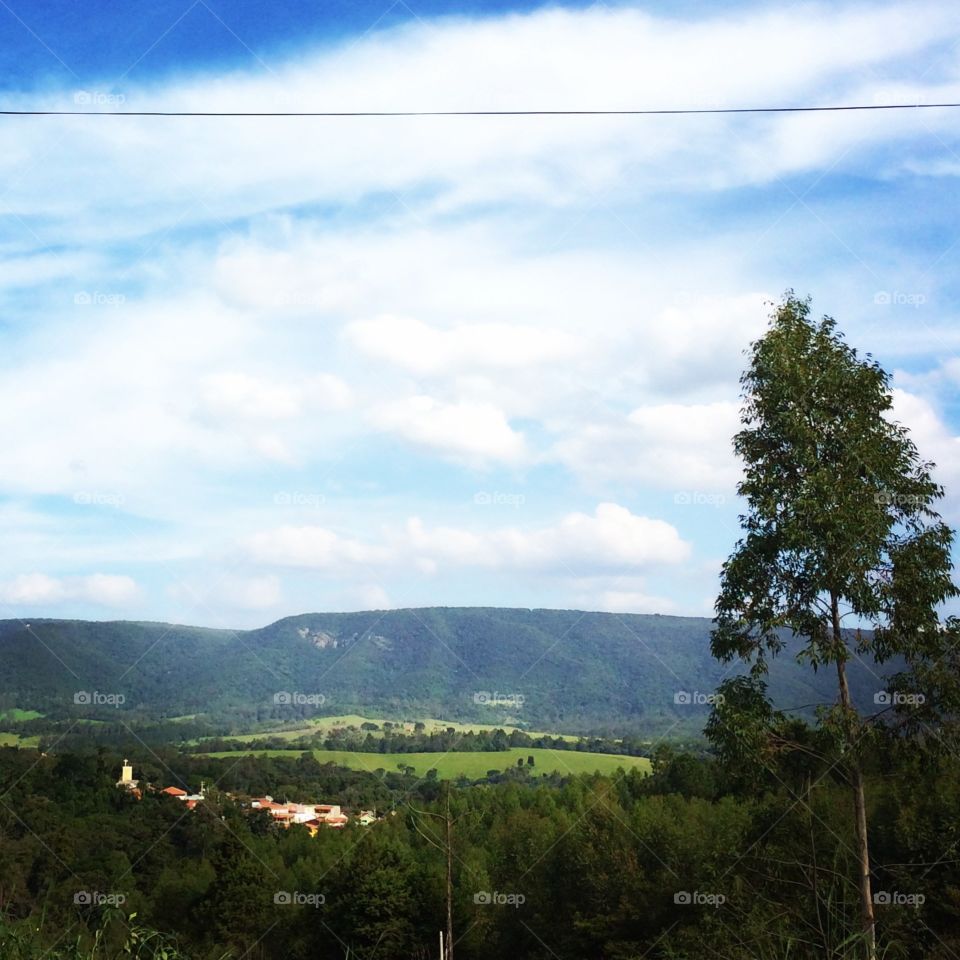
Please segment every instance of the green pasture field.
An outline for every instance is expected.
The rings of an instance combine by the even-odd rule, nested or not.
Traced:
[[[314,757],[321,763],[333,763],[353,769],[373,772],[380,768],[393,773],[400,764],[412,767],[418,776],[424,776],[429,769],[436,768],[441,779],[454,779],[462,775],[472,779],[482,779],[491,769],[500,771],[517,766],[518,759],[526,760],[529,755],[534,757],[534,766],[528,770],[533,774],[551,773],[574,774],[599,772],[607,775],[621,768],[627,770],[636,768],[649,773],[650,761],[646,758],[571,751],[558,751],[542,748],[512,748],[506,751],[490,751],[439,753],[370,753],[334,750],[312,750]],[[247,755],[260,756],[298,756],[300,751],[292,750],[215,751],[208,756],[234,758]]]
[[[391,722],[405,733],[412,733],[414,729],[414,721],[404,721],[367,717],[354,714],[314,718],[303,724],[293,728],[271,731],[259,730],[217,738],[232,741],[246,741],[271,737],[293,740],[303,737],[329,732],[332,728],[354,726],[358,728],[365,722],[377,723],[381,731],[371,731],[375,737],[382,733],[383,722]],[[426,732],[442,731],[451,726],[458,732],[465,733],[471,731],[478,732],[502,729],[508,734],[521,728],[505,724],[446,721],[433,718],[426,718],[418,721],[424,723]],[[537,731],[526,731],[531,737],[551,736],[574,742],[578,740],[577,736]]]

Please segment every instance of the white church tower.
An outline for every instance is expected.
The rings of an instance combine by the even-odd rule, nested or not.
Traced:
[[[122,787],[129,790],[138,789],[139,781],[133,778],[133,768],[127,759],[124,759],[120,778],[116,783],[116,787]]]

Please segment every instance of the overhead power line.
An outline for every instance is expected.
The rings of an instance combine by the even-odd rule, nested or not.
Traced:
[[[431,117],[540,116],[672,116],[695,115],[816,113],[960,108],[959,102],[941,103],[905,103],[804,106],[696,108],[634,109],[591,110],[587,109],[555,110],[478,110],[342,111],[192,111],[138,110],[0,110],[0,116],[40,116],[59,117],[82,116],[179,117],[230,117],[239,118],[272,117],[334,118],[342,117]]]

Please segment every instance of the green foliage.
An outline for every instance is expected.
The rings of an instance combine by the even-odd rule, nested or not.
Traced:
[[[0,621],[0,702],[44,712],[43,718],[11,713],[1,729],[74,749],[85,739],[113,746],[191,741],[204,736],[252,730],[267,724],[303,726],[322,709],[309,703],[275,702],[277,692],[320,694],[338,713],[367,712],[386,717],[430,717],[613,737],[699,732],[709,712],[704,705],[675,703],[679,685],[709,690],[729,674],[709,655],[709,619],[516,609],[432,608],[374,613],[312,614],[284,619],[259,630],[235,632],[146,623],[33,620],[28,631],[20,621]],[[770,693],[780,705],[822,702],[830,683],[786,663],[770,670]],[[869,701],[877,687],[868,663],[850,672],[853,697]],[[123,694],[119,707],[76,704],[77,675],[90,692]],[[320,633],[336,642],[319,646],[310,639]]]
[[[0,916],[0,944],[3,948],[3,960],[126,960],[191,960],[175,939],[140,923],[135,912],[126,916],[121,910],[105,910],[99,925],[90,931],[82,930],[72,937],[61,937],[51,946],[49,939],[53,932],[26,922],[17,923]],[[228,953],[218,954],[222,960],[226,960]]]
[[[752,754],[759,759],[785,745],[783,714],[773,711],[765,678],[773,658],[793,639],[795,659],[813,668],[834,667],[839,680],[839,696],[818,714],[827,753],[864,749],[871,734],[847,688],[850,667],[868,657],[878,666],[894,660],[899,668],[886,682],[877,677],[875,699],[890,700],[891,710],[870,708],[871,714],[899,716],[902,728],[915,730],[960,710],[958,624],[939,622],[938,607],[959,592],[951,580],[953,534],[933,508],[943,494],[904,428],[891,418],[890,376],[871,358],[862,359],[844,340],[833,319],[811,320],[808,302],[788,293],[773,315],[767,333],[753,344],[748,368],[741,379],[744,391],[743,426],[733,443],[746,468],[738,489],[749,507],[741,520],[745,533],[723,567],[711,650],[720,661],[743,660],[751,664],[751,677],[726,680],[706,731],[723,757],[736,767]],[[841,628],[848,616],[858,625],[855,633]]]
[[[871,358],[861,359],[839,334],[833,319],[811,320],[808,302],[788,293],[774,313],[767,333],[752,345],[750,363],[743,376],[743,427],[733,442],[746,467],[738,491],[749,507],[740,519],[745,532],[723,567],[711,648],[719,661],[743,660],[751,664],[750,675],[725,681],[706,731],[732,779],[744,784],[754,763],[755,788],[764,791],[774,776],[812,811],[813,783],[832,773],[846,779],[853,799],[853,820],[844,831],[857,855],[835,873],[855,878],[863,956],[876,960],[876,908],[864,768],[880,735],[871,722],[889,712],[884,709],[865,719],[850,693],[848,666],[868,655],[877,666],[896,660],[899,670],[892,681],[877,677],[876,703],[889,701],[902,733],[955,714],[960,702],[956,622],[940,623],[939,606],[959,593],[952,581],[952,532],[933,508],[943,493],[902,425],[893,421],[890,376]],[[830,666],[838,679],[835,703],[817,710],[817,730],[772,708],[765,681],[771,660],[787,647],[788,637],[799,644],[793,655],[815,672]],[[836,906],[831,900],[818,915],[817,940],[825,950],[850,949],[847,933],[835,938],[824,925]],[[893,699],[886,687],[915,691],[924,711],[908,698]],[[842,629],[846,617],[854,618],[855,632]],[[938,689],[934,701],[923,688],[927,682]],[[820,893],[810,889],[819,909]],[[888,724],[882,734],[897,732]]]
[[[785,629],[803,640],[797,656],[814,668],[842,663],[868,652],[878,665],[899,657],[908,665],[940,660],[953,645],[953,637],[940,627],[937,606],[958,592],[951,579],[950,547],[954,536],[932,507],[942,494],[905,430],[888,416],[892,405],[889,377],[873,359],[863,359],[844,341],[832,319],[810,320],[808,303],[788,294],[773,316],[768,332],[753,345],[750,365],[741,380],[744,390],[743,428],[733,442],[746,467],[738,491],[747,501],[748,513],[741,519],[746,533],[724,565],[712,649],[721,661],[743,657],[759,675],[768,670],[767,658],[785,647]],[[835,635],[831,602],[870,630],[851,636]]]
[[[455,926],[460,960],[507,956],[521,960],[706,956],[710,958],[853,958],[857,934],[856,890],[848,879],[853,854],[844,832],[850,801],[846,786],[796,766],[790,753],[774,753],[766,783],[737,785],[716,761],[696,750],[662,744],[655,753],[653,774],[586,775],[553,782],[527,777],[452,791]],[[444,915],[443,794],[434,784],[397,780],[377,809],[388,815],[375,825],[322,831],[313,839],[302,828],[276,829],[214,788],[210,800],[189,813],[175,800],[148,793],[139,802],[113,787],[114,756],[33,757],[22,750],[0,750],[0,917],[0,956],[14,960],[118,960],[122,957],[285,960],[341,960],[347,954],[397,960],[432,954]],[[889,960],[945,960],[960,944],[960,763],[946,755],[921,759],[911,743],[901,742],[878,754],[869,769],[876,889],[920,897],[919,905],[877,908],[881,946]],[[346,802],[360,775],[341,770],[343,780],[307,761],[239,758],[223,761],[166,754],[172,777],[259,785],[289,782],[292,797]],[[77,890],[123,893],[127,901],[119,908],[75,905]],[[677,901],[680,894],[723,896],[720,904]],[[515,905],[491,902],[494,894],[523,899]]]

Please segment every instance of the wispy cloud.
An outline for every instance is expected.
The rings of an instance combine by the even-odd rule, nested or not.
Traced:
[[[236,624],[330,603],[478,602],[701,611],[736,530],[732,450],[744,347],[763,329],[767,300],[792,284],[837,317],[852,341],[898,369],[898,411],[951,481],[956,440],[949,358],[958,351],[954,190],[960,146],[953,113],[925,113],[693,118],[208,119],[88,118],[2,120],[9,148],[0,152],[0,297],[5,325],[0,329],[0,523],[16,547],[0,563],[6,604],[94,613],[101,604],[137,603],[149,616],[209,619],[214,608]],[[745,8],[672,19],[621,6],[418,20],[288,54],[246,70],[201,64],[170,79],[123,80],[123,107],[151,110],[638,108],[960,99],[955,56],[960,27],[949,3]],[[77,91],[71,78],[61,87],[0,93],[4,105],[74,106]]]

